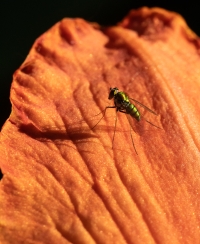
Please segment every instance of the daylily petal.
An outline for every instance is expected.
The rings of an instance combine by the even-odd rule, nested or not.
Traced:
[[[15,72],[11,89],[12,112],[2,129],[0,143],[0,165],[4,175],[0,185],[0,239],[1,243],[116,243],[198,243],[200,238],[199,221],[200,157],[199,151],[200,145],[200,125],[198,96],[200,91],[200,75],[199,38],[190,31],[182,18],[177,14],[156,8],[152,9],[144,8],[132,12],[117,26],[102,29],[96,24],[91,24],[81,19],[63,19],[40,37],[36,41],[22,66]],[[109,87],[117,87],[133,98],[156,112],[158,116],[150,113],[138,104],[134,103],[141,112],[142,122],[133,121],[132,133],[136,154],[131,140],[129,124],[125,114],[117,114],[117,125],[113,142],[115,118],[115,109],[107,109],[105,117],[98,123],[103,114],[98,115],[108,104]],[[146,120],[161,128],[157,128],[149,124]]]

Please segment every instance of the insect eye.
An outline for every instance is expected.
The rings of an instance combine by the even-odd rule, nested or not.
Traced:
[[[110,91],[108,99],[112,99],[118,92],[120,90],[116,87],[114,88],[110,88]]]
[[[112,99],[114,96],[114,90],[112,89],[109,94],[109,95],[108,99]]]

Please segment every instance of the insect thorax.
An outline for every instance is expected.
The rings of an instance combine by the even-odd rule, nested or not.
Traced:
[[[119,92],[115,95],[114,100],[115,104],[117,108],[122,109],[126,109],[127,107],[128,105],[129,107],[130,102],[128,96],[123,92]]]

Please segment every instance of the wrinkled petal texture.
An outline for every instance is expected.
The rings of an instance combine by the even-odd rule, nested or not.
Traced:
[[[36,40],[24,63],[14,74],[11,92],[12,112],[2,129],[0,149],[0,166],[4,175],[0,183],[0,243],[88,243],[168,243],[199,243],[200,237],[200,153],[200,105],[199,101],[200,87],[200,43],[198,38],[187,26],[182,18],[177,14],[156,8],[143,8],[136,11],[131,11],[123,21],[114,27],[102,28],[96,24],[88,23],[81,19],[64,19],[58,23]],[[133,98],[156,112],[157,116],[144,109],[139,104],[135,104],[141,111],[141,121],[131,120],[132,131],[125,114],[117,112],[117,124],[115,129],[116,109],[107,108],[104,118],[98,123],[102,116],[101,112],[107,106],[113,106],[113,101],[108,100],[109,87],[117,87]],[[147,121],[161,128],[157,128]]]

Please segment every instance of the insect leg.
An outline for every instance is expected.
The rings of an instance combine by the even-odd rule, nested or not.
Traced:
[[[138,155],[137,151],[135,147],[134,140],[133,142],[133,137],[131,131],[131,126],[129,122],[130,130],[131,138],[134,149],[136,154]]]
[[[117,114],[118,110],[117,109],[116,114],[115,125],[113,137],[112,142],[112,148],[113,150],[113,145],[114,141],[116,128],[117,122]]]
[[[130,132],[132,143],[134,149],[136,154],[138,155],[134,142],[132,134],[132,132],[131,119],[132,119],[130,115],[126,113],[127,114],[127,118],[129,123],[130,128]]]
[[[128,116],[130,116],[127,112],[123,110],[119,110],[119,112],[124,113],[127,115],[128,123],[129,121],[130,130],[131,138],[133,146],[134,149],[136,154],[138,155],[136,148],[134,143],[133,138],[131,131],[132,129],[131,124],[129,120],[130,117]]]
[[[107,109],[110,108],[116,108],[116,106],[108,106],[100,113],[103,113],[103,116],[101,118],[91,129],[94,129],[100,122],[104,117]],[[98,116],[100,114],[99,112]]]
[[[147,122],[153,126],[159,129],[163,129],[159,127],[151,122],[144,118],[144,115],[143,117],[145,120]]]

